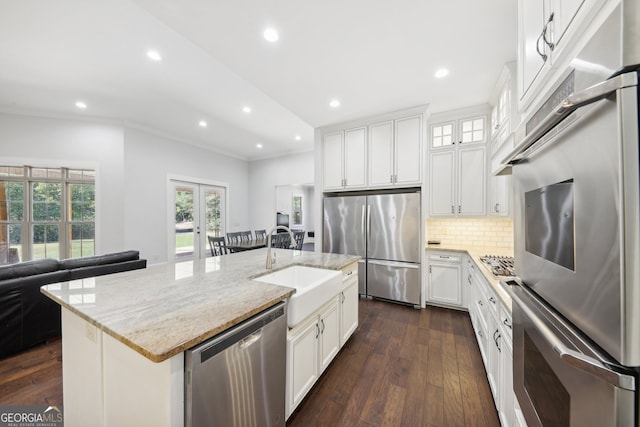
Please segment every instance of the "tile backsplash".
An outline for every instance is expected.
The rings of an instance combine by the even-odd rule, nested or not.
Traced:
[[[427,240],[440,240],[442,245],[454,246],[481,247],[485,248],[490,247],[513,250],[513,224],[511,218],[479,218],[471,219],[449,218],[428,218],[426,221],[426,236]]]

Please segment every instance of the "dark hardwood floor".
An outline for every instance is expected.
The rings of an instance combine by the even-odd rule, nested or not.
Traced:
[[[39,345],[19,354],[0,359],[0,406],[45,405],[55,406],[63,404],[62,377],[62,362],[61,339],[54,339],[45,344]]]
[[[467,313],[432,307],[422,310],[378,301],[360,300],[358,329],[289,420],[287,427],[311,426],[500,426],[471,324]],[[58,339],[20,354],[0,360],[0,406],[19,405],[62,405],[62,389],[61,340]]]
[[[359,309],[359,328],[289,419],[287,427],[309,426],[500,426],[468,313],[432,307],[423,310],[377,301],[360,300]]]

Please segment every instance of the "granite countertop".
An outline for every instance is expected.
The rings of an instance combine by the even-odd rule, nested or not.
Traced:
[[[154,265],[144,269],[53,284],[42,287],[42,292],[57,303],[89,322],[154,362],[161,362],[206,340],[277,303],[290,297],[296,289],[254,281],[250,279],[293,265],[301,265],[335,270],[339,270],[358,260],[357,256],[331,254],[275,249],[276,261],[272,270],[265,270],[266,249],[254,250],[200,260]]]
[[[500,277],[493,275],[488,267],[484,263],[480,261],[480,257],[486,255],[513,256],[513,251],[494,247],[475,247],[455,246],[435,244],[437,245],[430,244],[425,246],[427,251],[451,251],[467,253],[473,260],[478,268],[494,291],[498,296],[506,307],[511,311],[512,303],[511,298],[499,281],[507,279],[504,276]]]

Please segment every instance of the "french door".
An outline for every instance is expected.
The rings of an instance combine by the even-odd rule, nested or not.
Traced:
[[[178,261],[204,258],[210,254],[207,236],[225,236],[225,224],[226,188],[222,187],[175,180],[171,180],[172,196],[171,206],[173,210],[171,235],[173,260]]]

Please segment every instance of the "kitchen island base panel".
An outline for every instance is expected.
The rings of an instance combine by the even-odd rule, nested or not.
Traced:
[[[154,363],[124,344],[105,333],[93,325],[66,309],[62,307],[63,387],[65,426],[70,427],[94,426],[99,427],[136,425],[143,426],[175,427],[184,425],[184,352],[159,363]]]

